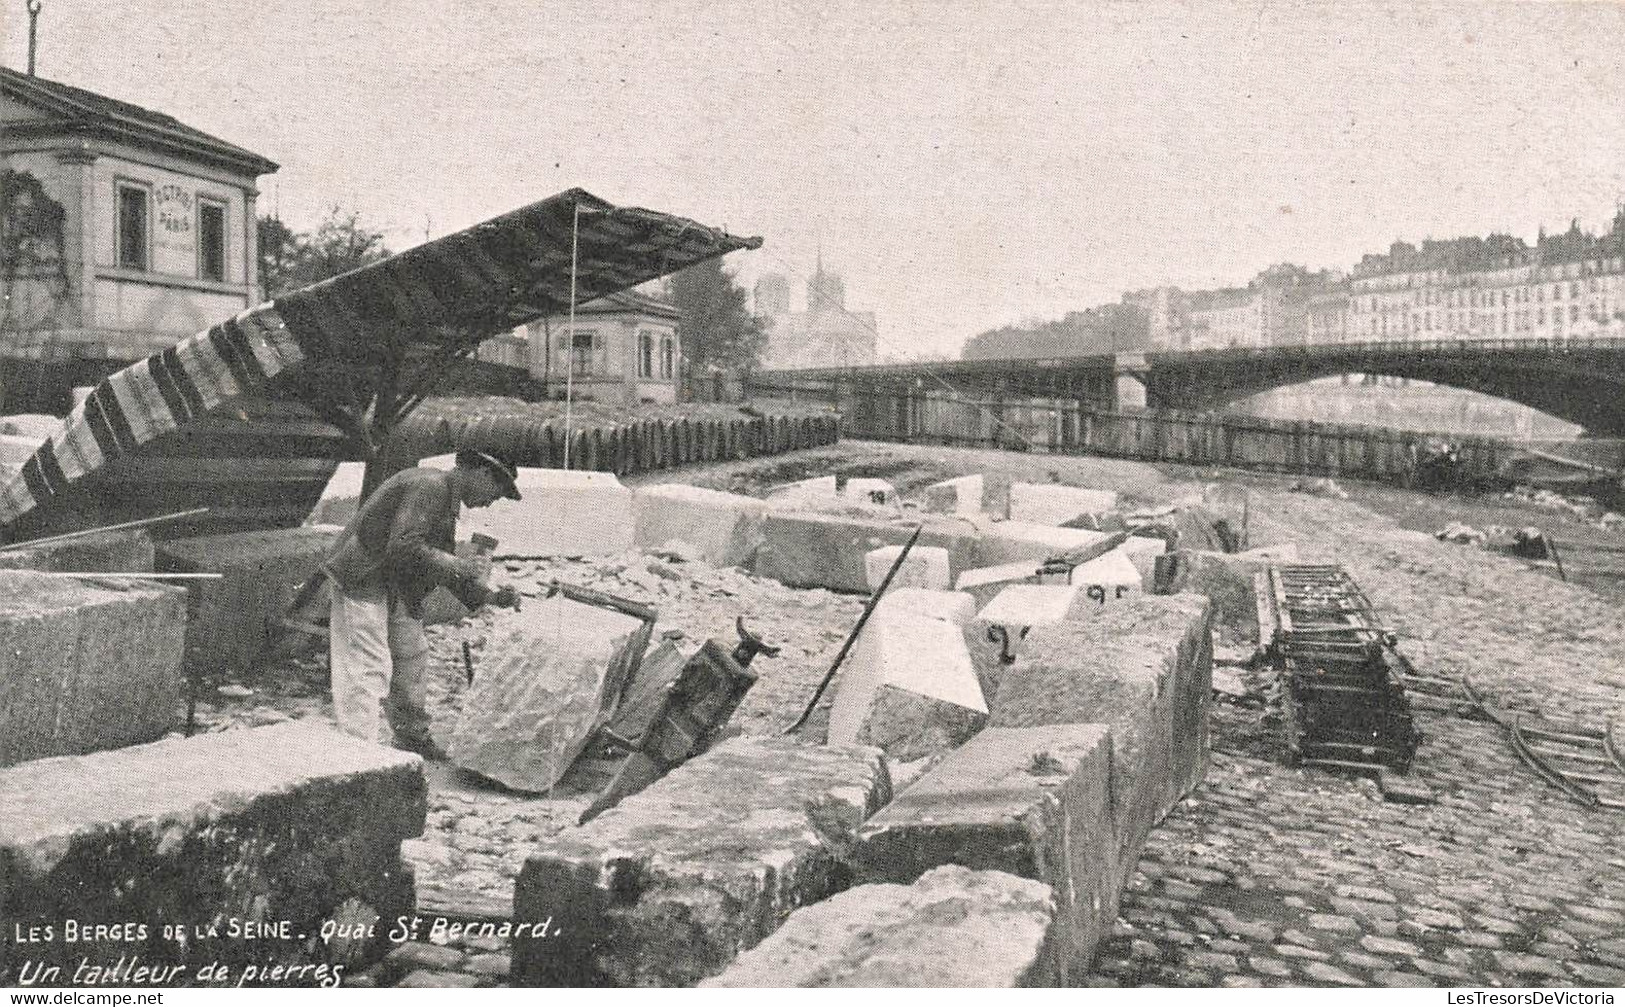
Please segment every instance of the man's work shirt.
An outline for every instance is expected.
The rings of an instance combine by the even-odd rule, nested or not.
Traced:
[[[399,599],[413,615],[420,615],[422,601],[437,585],[446,587],[471,610],[483,606],[491,592],[481,582],[481,566],[452,554],[460,502],[447,472],[424,468],[408,468],[389,478],[365,501],[322,568],[349,596],[379,600]]]

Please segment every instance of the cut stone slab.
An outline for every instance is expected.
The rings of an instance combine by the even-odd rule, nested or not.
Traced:
[[[53,577],[27,571],[0,572],[0,766],[55,756],[74,755],[157,740],[171,729],[183,692],[182,656],[186,629],[186,592],[179,588],[128,580],[108,581]],[[9,805],[0,819],[9,818],[13,810]]]
[[[765,499],[775,507],[792,507],[821,500],[832,500],[839,496],[836,476],[830,475],[801,480],[771,488],[767,493]]]
[[[0,434],[0,464],[19,467],[29,460],[49,436],[40,437]],[[62,421],[58,421],[59,427]]]
[[[942,481],[925,487],[923,494],[923,510],[932,513],[969,515],[981,513],[984,487],[984,479],[980,473]]]
[[[923,546],[916,544],[894,577],[888,591],[900,587],[911,587],[942,591],[948,590],[952,585],[948,550],[941,547]],[[865,569],[870,591],[877,591],[902,551],[903,546],[883,546],[865,554]]]
[[[1121,603],[1125,599],[1142,593],[1141,573],[1124,548],[1119,548],[1075,567],[1070,574],[1070,583],[1081,588],[1085,596],[1099,607]]]
[[[1043,525],[1059,526],[1066,525],[1085,515],[1098,517],[1117,509],[1117,493],[1109,491],[1092,490],[1062,485],[1048,484],[1013,483],[1010,487],[1009,519]]]
[[[643,736],[658,715],[665,701],[667,690],[676,680],[692,655],[686,653],[669,640],[663,640],[645,655],[626,686],[622,697],[608,725],[610,730],[620,737],[635,741]]]
[[[40,759],[0,771],[0,855],[8,926],[53,925],[58,940],[24,947],[0,941],[0,985],[13,985],[21,958],[60,964],[70,976],[82,957],[103,968],[138,952],[142,965],[184,965],[177,986],[194,979],[200,967],[213,960],[230,964],[233,977],[247,964],[311,962],[304,940],[249,940],[229,935],[225,920],[289,921],[294,934],[315,935],[326,920],[412,915],[414,903],[412,873],[400,860],[401,840],[421,834],[425,820],[425,786],[420,757],[361,741],[309,721],[199,735],[77,757]],[[152,938],[134,943],[112,940],[65,942],[65,922],[147,925]],[[375,942],[359,945],[345,969],[351,972],[390,949],[381,925]],[[183,945],[150,932],[168,923],[184,927],[190,939]],[[218,936],[207,935],[210,923],[219,925]]]
[[[852,593],[870,594],[865,555],[880,546],[906,544],[914,529],[907,521],[790,511],[770,513],[764,523],[764,542],[756,557],[755,574],[798,588],[824,588]],[[974,529],[955,519],[928,518],[915,547],[941,547],[948,551],[951,570],[962,568],[972,555],[976,542]]]
[[[893,484],[884,479],[860,477],[847,479],[843,492],[844,496],[877,505],[891,505],[898,502],[898,492]]]
[[[788,987],[981,988],[1047,986],[1052,978],[1045,946],[1055,916],[1049,886],[999,871],[975,871],[948,865],[930,872],[911,885],[871,884],[848,890],[820,903],[797,910],[780,930],[740,957],[721,974],[700,984],[704,987],[784,988]]]
[[[1021,654],[1025,638],[1032,627],[1065,620],[1088,618],[1098,606],[1081,588],[1064,584],[1047,585],[1015,584],[1007,586],[979,611],[968,627],[966,636],[975,669],[985,695],[992,696],[996,693],[1009,667],[1003,657]]]
[[[1229,553],[1180,549],[1156,559],[1155,591],[1160,594],[1191,592],[1206,595],[1212,602],[1216,629],[1224,643],[1257,642],[1259,630],[1254,576],[1275,564],[1297,562],[1298,554],[1294,544],[1237,553]]]
[[[976,608],[973,598],[968,594],[956,591],[936,590],[914,587],[889,588],[876,607],[876,613],[909,613],[943,620],[961,626],[968,624],[974,615]]]
[[[677,539],[694,546],[700,558],[714,566],[744,566],[751,563],[762,542],[762,526],[769,508],[763,500],[675,483],[641,487],[633,495],[636,544],[647,551]]]
[[[838,685],[829,720],[828,740],[833,745],[872,744],[902,762],[922,758],[961,744],[986,721],[987,707],[960,627],[949,621],[893,609],[873,614],[851,652]]]
[[[981,533],[975,553],[975,567],[990,567],[1021,561],[1040,561],[1092,545],[1109,537],[1109,533],[1057,527],[1018,521],[985,521],[977,523]]]
[[[513,983],[528,986],[689,986],[716,973],[777,929],[797,906],[818,902],[847,887],[859,825],[892,797],[884,757],[877,749],[816,746],[781,737],[736,737],[725,741],[579,828],[565,831],[528,857],[514,889],[514,920],[554,920],[562,932],[539,940],[528,937],[514,941]]]
[[[610,472],[521,467],[516,480],[522,500],[500,499],[487,508],[465,509],[459,521],[460,532],[483,534],[498,540],[495,555],[531,557],[612,555],[634,548],[635,524],[632,493]],[[422,460],[419,465],[448,468],[454,463],[454,455]]]
[[[358,510],[365,471],[365,462],[340,462],[324,489],[322,495],[304,523],[310,525],[330,524],[345,527],[354,519]]]
[[[33,548],[19,548],[0,553],[0,569],[25,569],[68,572],[151,572],[154,568],[155,553],[153,541],[144,528],[123,531],[105,532]]]
[[[1142,591],[1152,591],[1155,580],[1155,569],[1156,557],[1165,554],[1167,550],[1167,543],[1161,538],[1132,535],[1119,548],[1130,560],[1140,574]]]
[[[162,571],[220,573],[222,580],[190,582],[190,608],[186,634],[186,665],[213,677],[222,669],[240,670],[255,667],[267,658],[272,626],[283,617],[302,584],[315,574],[344,531],[339,526],[317,525],[301,527],[173,539],[157,544],[155,565]]]
[[[1079,983],[1088,968],[1098,943],[1116,917],[1120,891],[1114,883],[1135,865],[1119,865],[1114,816],[1110,729],[1101,724],[1059,724],[1025,728],[989,728],[946,757],[863,826],[858,868],[860,881],[906,883],[942,864],[953,864],[972,869],[1001,871],[1042,882],[1056,893],[1057,927],[1052,946],[1055,973],[1065,986]]]
[[[453,763],[516,790],[541,793],[553,787],[582,752],[595,729],[611,711],[647,642],[648,626],[632,616],[557,596],[526,606],[523,613],[498,612],[475,660],[476,673],[451,740],[450,753]]]
[[[956,583],[956,590],[969,594],[979,610],[992,602],[995,597],[1007,587],[1017,584],[1040,585],[1065,585],[1068,579],[1064,573],[1050,574],[1040,574],[1041,560],[1019,560],[1014,562],[967,570],[960,574]]]
[[[1211,609],[1206,598],[1191,593],[1171,596],[1142,595],[1131,604],[1107,608],[1090,618],[1035,626],[991,702],[991,727],[1019,727],[1072,723],[1105,723],[1112,732],[1119,852],[1116,862],[1130,872],[1148,833],[1204,777],[1209,757],[1208,705],[1211,692]]]
[[[1012,481],[1007,473],[989,473],[984,476],[981,509],[985,515],[1007,520],[1010,516],[1010,500]]]

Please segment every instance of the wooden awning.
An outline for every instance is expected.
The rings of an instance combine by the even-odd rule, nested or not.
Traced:
[[[639,208],[617,207],[577,188],[260,305],[103,379],[0,491],[0,527],[13,531],[27,515],[30,529],[51,527],[47,512],[56,505],[96,511],[98,518],[129,518],[173,510],[179,501],[156,499],[143,508],[128,490],[133,462],[160,453],[170,468],[188,452],[188,428],[212,428],[235,413],[253,422],[233,405],[270,398],[304,405],[324,419],[388,386],[391,410],[422,396],[443,362],[471,353],[481,341],[527,322],[569,311],[574,254],[576,304],[614,293],[737,249],[759,247],[762,239],[737,237],[683,218]],[[125,488],[116,507],[83,507],[103,476],[116,472]],[[217,476],[222,494],[233,487],[228,466]],[[402,365],[421,363],[418,375],[405,374]],[[283,457],[305,458],[295,445]]]

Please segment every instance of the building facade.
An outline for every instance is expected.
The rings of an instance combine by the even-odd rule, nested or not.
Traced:
[[[18,399],[62,399],[61,383],[83,383],[172,344],[260,302],[256,263],[256,201],[258,176],[277,170],[275,162],[187,126],[166,115],[63,84],[0,67],[0,163],[8,257],[3,265],[4,305],[0,310],[0,356],[7,358],[7,409],[19,407]],[[33,382],[15,380],[32,371]]]
[[[526,369],[551,398],[563,398],[568,390],[573,399],[631,405],[643,402],[673,403],[677,400],[683,361],[677,330],[680,313],[673,304],[636,291],[625,291],[578,306],[573,329],[568,316],[555,316],[532,323],[482,343],[477,359]]]
[[[768,338],[760,363],[763,368],[780,369],[860,366],[877,362],[877,323],[875,313],[846,310],[844,282],[839,275],[824,269],[820,253],[816,269],[806,284],[806,312],[789,311],[789,282],[780,274],[765,274],[754,287],[753,312],[763,323]]]

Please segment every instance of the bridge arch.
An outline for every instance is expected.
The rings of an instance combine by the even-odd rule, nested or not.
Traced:
[[[1625,436],[1625,340],[1523,341],[1349,344],[1148,354],[1148,405],[1155,408],[1214,409],[1261,392],[1340,374],[1357,373],[1406,378],[1474,391],[1529,406],[1604,436]]]

